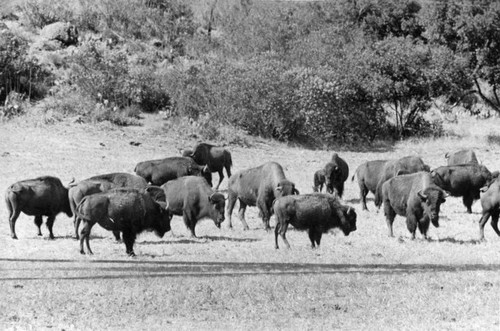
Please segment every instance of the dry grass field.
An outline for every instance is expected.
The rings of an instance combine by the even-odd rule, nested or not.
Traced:
[[[406,330],[498,330],[500,326],[500,240],[488,224],[485,231],[487,242],[477,242],[481,205],[475,202],[472,215],[466,214],[460,198],[448,198],[441,211],[440,228],[429,228],[430,241],[411,240],[403,218],[397,217],[395,224],[395,238],[388,238],[383,211],[377,212],[369,194],[368,213],[360,209],[357,184],[349,180],[346,184],[345,202],[357,209],[359,230],[346,237],[338,230],[324,235],[320,249],[311,250],[306,233],[290,230],[287,237],[293,248],[274,250],[274,233],[265,232],[255,207],[247,209],[247,219],[251,230],[243,231],[240,221],[234,216],[235,229],[229,230],[226,223],[218,230],[210,220],[201,221],[197,228],[198,239],[191,239],[180,217],[172,219],[173,234],[168,232],[161,240],[152,233],[141,233],[135,246],[136,258],[126,257],[124,244],[114,242],[113,235],[96,225],[92,230],[91,243],[95,256],[82,256],[73,234],[72,220],[62,213],[57,217],[54,227],[55,240],[49,240],[45,225],[39,238],[32,217],[20,215],[16,228],[19,240],[11,240],[6,208],[0,204],[0,330],[133,330],[188,329],[273,330],[277,329]],[[119,128],[104,123],[95,126],[67,121],[45,125],[43,120],[24,117],[0,125],[0,187],[2,192],[15,181],[43,175],[56,175],[66,184],[74,177],[78,180],[108,172],[132,172],[136,163],[144,160],[178,155],[178,148],[193,145],[195,141],[187,141],[162,128],[165,123],[159,114],[144,117],[142,126]],[[473,147],[482,162],[491,170],[500,170],[500,138],[497,134],[500,121],[496,119],[480,121],[465,118],[447,128],[451,134],[446,138],[408,141],[372,150],[338,152],[349,163],[351,175],[359,164],[367,160],[419,155],[433,168],[445,164],[444,152],[461,147]],[[329,160],[332,151],[308,150],[259,139],[250,139],[251,147],[230,146],[235,171],[273,160],[283,164],[289,179],[295,182],[301,192],[311,192],[313,173]],[[226,188],[227,178],[220,187]]]

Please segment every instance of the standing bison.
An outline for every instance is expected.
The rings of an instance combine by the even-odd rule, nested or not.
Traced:
[[[426,172],[419,172],[414,174],[397,176],[385,182],[382,189],[383,193],[384,210],[387,223],[389,236],[393,238],[393,223],[396,215],[406,216],[407,227],[411,234],[414,240],[417,226],[424,238],[427,239],[427,232],[431,221],[435,227],[439,227],[439,217],[440,205],[445,202],[446,193],[440,188],[433,183],[431,175]]]
[[[232,158],[231,154],[228,150],[224,148],[205,143],[199,143],[191,150],[187,150],[183,151],[183,156],[188,156],[192,158],[197,164],[202,165],[207,165],[211,172],[218,172],[219,176],[219,181],[216,187],[218,189],[224,177],[223,172],[225,168],[228,178],[231,177]]]
[[[355,176],[357,177],[360,194],[360,198],[362,205],[362,210],[368,210],[366,203],[366,197],[369,192],[376,193],[377,186],[380,180],[383,173],[384,168],[388,161],[389,160],[376,160],[372,161],[368,161],[362,164],[357,168],[355,173],[352,177],[353,181]]]
[[[384,182],[396,176],[403,174],[412,174],[420,171],[424,171],[429,172],[430,170],[429,166],[424,163],[420,157],[412,156],[408,156],[395,160],[391,160],[386,163],[379,178],[375,194],[375,204],[379,209],[383,202],[382,197],[382,186]]]
[[[169,181],[185,176],[201,176],[205,178],[210,186],[212,186],[212,178],[210,169],[206,165],[204,166],[198,165],[191,157],[171,157],[163,159],[146,161],[138,163],[135,168],[134,171],[137,175],[144,178],[149,183],[156,186],[160,186]]]
[[[444,166],[438,167],[431,172],[432,179],[436,185],[449,192],[451,196],[456,197],[462,196],[463,203],[466,207],[468,213],[472,213],[471,207],[474,201],[480,198],[480,189],[491,182],[494,178],[498,177],[498,171],[492,174],[484,165],[474,164],[460,164],[462,165]]]
[[[347,163],[343,159],[339,157],[337,153],[334,153],[331,159],[331,161],[326,164],[324,169],[325,173],[325,177],[326,191],[329,193],[336,193],[340,197],[342,197],[344,189],[344,183],[347,179],[349,174],[349,168]]]
[[[294,183],[286,179],[282,166],[275,162],[269,162],[260,166],[237,172],[230,177],[228,187],[228,203],[227,207],[229,226],[232,229],[232,212],[237,199],[240,203],[239,212],[239,217],[245,230],[249,229],[244,217],[244,214],[247,206],[258,206],[266,230],[270,229],[269,222],[272,212],[272,204],[274,200],[280,197],[299,193]]]
[[[57,214],[61,212],[67,213],[68,217],[73,216],[68,199],[68,190],[57,177],[45,176],[32,179],[25,180],[12,184],[7,190],[5,196],[6,205],[9,212],[9,220],[12,239],[17,239],[15,228],[15,224],[21,212],[31,216],[35,216],[34,222],[38,228],[38,235],[41,236],[41,225],[43,222],[43,216],[47,216],[46,224],[49,231],[49,235],[50,239],[54,239],[52,228]]]
[[[484,193],[481,197],[482,212],[482,216],[479,222],[479,226],[480,234],[479,239],[484,241],[484,227],[490,217],[492,218],[491,225],[494,230],[499,237],[500,235],[500,231],[498,227],[498,223],[500,212],[500,178],[496,178],[496,180],[492,183],[485,189],[483,189]]]
[[[144,193],[134,189],[116,189],[101,193],[89,195],[83,198],[76,210],[77,215],[83,222],[82,234],[80,240],[80,253],[85,254],[82,241],[85,241],[88,253],[93,254],[89,244],[89,238],[92,227],[97,223],[107,230],[114,231],[119,231],[123,233],[123,240],[126,247],[126,253],[130,256],[135,256],[133,246],[137,235],[145,230],[154,230],[159,237],[163,237],[166,232],[170,231],[170,216],[168,210],[168,205],[165,201],[165,197],[162,190],[157,187],[149,187]]]
[[[70,206],[74,216],[74,221],[75,235],[76,239],[79,239],[78,229],[80,222],[75,212],[78,205],[85,196],[92,194],[104,192],[117,188],[131,188],[139,190],[144,190],[148,185],[144,178],[134,175],[126,173],[108,173],[110,174],[97,175],[81,181],[74,185],[70,185],[69,191],[68,193]],[[114,232],[115,237],[118,241],[120,238],[120,233]]]
[[[479,164],[479,163],[474,151],[470,149],[465,149],[450,153],[449,152],[445,154],[445,158],[447,159],[447,165],[449,166],[453,165],[468,164]]]
[[[170,181],[162,186],[169,205],[169,211],[174,215],[183,216],[186,227],[190,230],[192,237],[196,237],[195,231],[195,227],[198,221],[203,218],[211,218],[214,222],[216,226],[220,228],[220,224],[224,221],[225,199],[224,195],[215,191],[208,185],[204,179],[194,176],[187,176]]]
[[[314,183],[313,188],[313,192],[321,192],[325,183],[325,169],[320,169],[314,173],[313,182]]]
[[[286,232],[289,224],[298,230],[308,230],[308,233],[312,248],[320,245],[322,234],[333,228],[341,228],[346,236],[356,230],[356,214],[353,208],[347,206],[341,205],[337,198],[329,194],[314,193],[303,195],[291,195],[279,198],[275,202],[273,206],[277,221],[275,229],[275,248],[278,249],[278,234],[280,234],[288,249],[290,246],[286,238]]]

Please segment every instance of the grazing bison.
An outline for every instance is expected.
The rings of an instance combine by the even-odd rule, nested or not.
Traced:
[[[472,213],[471,207],[474,201],[480,198],[480,189],[489,183],[498,176],[498,171],[492,174],[484,165],[474,164],[461,164],[463,165],[446,166],[442,166],[432,170],[431,175],[435,184],[445,190],[449,192],[452,197],[462,197],[463,202],[467,209],[467,213]]]
[[[384,210],[386,218],[389,236],[393,238],[393,223],[396,215],[406,216],[407,227],[412,235],[412,239],[415,239],[415,234],[417,226],[425,239],[427,239],[427,232],[431,221],[435,227],[439,227],[439,217],[440,205],[445,202],[446,192],[434,184],[431,175],[426,172],[419,172],[414,174],[396,176],[385,182],[382,189],[383,193]]]
[[[38,228],[38,235],[41,236],[41,225],[43,222],[43,216],[47,216],[46,224],[49,231],[49,238],[54,239],[52,228],[57,214],[61,212],[67,213],[68,217],[73,216],[69,203],[68,196],[68,190],[61,182],[59,178],[48,176],[41,177],[20,181],[13,184],[7,189],[5,196],[6,205],[9,212],[9,220],[12,239],[17,239],[15,228],[15,224],[21,212],[31,216],[35,216],[34,221]]]
[[[447,159],[447,165],[449,166],[453,165],[466,164],[479,164],[479,163],[474,151],[470,149],[464,149],[451,153],[449,152],[445,154],[445,158]]]
[[[224,221],[225,199],[224,195],[215,191],[208,185],[204,179],[194,176],[186,176],[168,182],[162,186],[169,204],[169,211],[174,215],[183,216],[184,222],[186,226],[191,232],[192,237],[196,237],[195,230],[196,223],[203,218],[211,218],[214,222],[216,226],[220,228],[220,224]]]
[[[386,163],[383,170],[378,182],[375,194],[375,204],[379,209],[383,202],[382,199],[382,186],[384,182],[398,175],[405,174],[410,174],[422,171],[430,172],[430,169],[428,165],[424,164],[423,160],[419,157],[413,156],[408,156],[395,160],[391,160]]]
[[[362,205],[362,210],[368,210],[366,203],[366,197],[369,191],[375,194],[377,186],[383,173],[384,168],[388,160],[376,160],[372,161],[368,161],[362,164],[357,168],[355,174],[351,177],[353,182],[355,175],[357,178],[360,191],[360,198]]]
[[[286,238],[286,233],[289,223],[297,230],[308,230],[308,233],[312,248],[320,245],[322,234],[333,228],[341,228],[346,236],[356,230],[356,214],[353,208],[341,204],[337,198],[329,194],[314,193],[303,195],[291,195],[278,198],[275,202],[273,206],[277,221],[275,229],[275,248],[278,249],[278,234],[280,234],[287,247],[291,248]]]
[[[226,149],[222,147],[219,147],[205,143],[199,143],[194,147],[192,151],[188,150],[183,150],[183,156],[188,156],[192,158],[197,164],[202,165],[207,165],[211,172],[218,172],[219,176],[219,181],[216,187],[218,189],[224,177],[223,173],[223,169],[225,169],[229,179],[231,177],[231,173],[232,161],[231,153]]]
[[[153,185],[160,186],[167,182],[184,176],[188,176],[192,175],[197,176],[203,176],[207,181],[210,186],[212,186],[212,178],[210,169],[206,166],[198,165],[191,157],[171,157],[163,159],[146,161],[138,163],[135,168],[134,171],[137,175],[144,178],[149,183]]]
[[[342,197],[344,189],[344,183],[347,179],[349,174],[349,169],[347,163],[343,159],[339,157],[337,153],[334,153],[332,157],[331,161],[326,164],[324,169],[325,173],[325,178],[326,190],[328,193],[332,193],[335,191],[338,196]]]
[[[494,230],[499,237],[500,235],[500,231],[498,227],[498,223],[500,212],[500,178],[496,178],[489,186],[482,189],[484,193],[481,197],[482,212],[482,216],[479,222],[480,240],[484,240],[484,227],[490,217],[492,218],[491,225]]]
[[[245,230],[249,229],[244,217],[245,210],[248,205],[258,207],[266,230],[270,230],[269,221],[272,214],[272,204],[274,200],[280,197],[299,193],[294,183],[286,179],[282,166],[275,162],[269,162],[260,166],[237,172],[230,177],[228,187],[228,203],[227,208],[229,223],[229,227],[232,228],[232,212],[237,199],[240,203],[239,212],[239,217]]]
[[[131,188],[139,190],[143,190],[149,185],[144,178],[132,174],[124,173],[108,173],[110,174],[97,175],[81,181],[76,184],[70,186],[68,194],[71,209],[74,215],[74,221],[75,235],[76,239],[79,239],[78,229],[80,222],[75,212],[77,206],[84,197],[91,194],[105,192],[112,189],[119,188]],[[120,232],[114,232],[114,236],[118,241],[120,238]]]
[[[314,173],[314,177],[313,182],[314,182],[313,191],[316,192],[321,192],[325,183],[325,171],[324,169],[320,169]]]
[[[127,254],[131,256],[135,256],[133,246],[137,235],[145,230],[154,230],[159,237],[163,237],[166,232],[170,231],[170,222],[171,218],[168,211],[168,203],[165,202],[165,197],[160,187],[150,187],[144,192],[127,188],[115,189],[105,192],[89,195],[83,198],[76,210],[77,215],[83,222],[82,234],[80,240],[80,252],[84,255],[83,241],[85,240],[88,253],[93,254],[89,244],[89,239],[91,228],[97,223],[107,230],[122,232]]]

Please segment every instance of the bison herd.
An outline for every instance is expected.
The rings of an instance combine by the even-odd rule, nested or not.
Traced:
[[[343,203],[344,186],[349,174],[348,163],[335,152],[329,162],[313,174],[313,193],[300,194],[293,182],[286,178],[283,167],[279,163],[270,162],[231,174],[232,158],[227,149],[200,142],[192,149],[182,151],[182,156],[139,162],[135,168],[135,175],[127,173],[113,173],[95,176],[64,186],[58,178],[49,176],[19,181],[8,187],[5,196],[12,238],[16,240],[15,223],[21,212],[33,216],[40,236],[43,215],[47,217],[46,223],[50,238],[54,238],[52,230],[56,215],[62,212],[74,218],[75,237],[80,240],[80,252],[85,255],[84,242],[88,254],[92,254],[89,243],[91,229],[96,223],[113,233],[117,240],[123,239],[128,255],[134,256],[133,246],[137,235],[146,230],[153,231],[160,237],[171,230],[170,223],[173,215],[182,216],[185,224],[192,236],[196,238],[195,227],[199,219],[210,218],[218,228],[228,215],[228,227],[232,229],[232,214],[235,204],[239,200],[239,218],[245,230],[249,228],[245,220],[246,206],[257,206],[266,230],[270,230],[270,217],[276,214],[275,247],[278,248],[278,235],[290,247],[285,235],[290,224],[296,229],[307,231],[312,248],[320,245],[322,234],[338,227],[346,235],[356,230],[356,213],[353,207]],[[418,156],[408,156],[394,160],[374,160],[363,163],[355,171],[352,180],[357,177],[362,210],[367,210],[366,197],[369,192],[373,193],[376,208],[384,207],[389,236],[393,236],[393,223],[397,214],[406,218],[406,225],[413,239],[417,229],[425,239],[430,225],[438,227],[440,208],[448,196],[461,197],[468,213],[474,200],[480,199],[483,211],[479,224],[480,239],[484,241],[484,226],[491,216],[493,230],[500,236],[498,221],[500,213],[500,181],[498,171],[492,172],[478,162],[476,155],[471,149],[445,154],[448,164],[431,170]],[[224,178],[224,168],[229,178],[227,196],[217,190]],[[219,180],[216,189],[212,189],[212,172],[218,172]],[[327,193],[321,193],[324,185]],[[79,234],[80,223],[84,224]]]

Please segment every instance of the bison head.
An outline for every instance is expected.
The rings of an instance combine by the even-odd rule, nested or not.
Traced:
[[[275,199],[285,196],[290,195],[296,195],[300,194],[298,190],[295,188],[295,184],[292,182],[288,180],[284,179],[279,182],[276,187],[274,191],[275,197]]]
[[[152,198],[153,202],[157,205],[157,209],[159,214],[155,221],[153,228],[155,232],[160,238],[164,236],[165,233],[171,230],[171,226],[170,224],[172,217],[171,213],[169,211],[169,205],[164,191],[161,187],[153,186],[148,186],[145,191]]]
[[[440,205],[446,201],[447,193],[440,189],[436,187],[429,187],[424,190],[420,190],[417,194],[420,199],[421,199],[424,210],[424,215],[426,215],[430,220],[435,227],[439,227],[439,219]]]
[[[339,217],[340,215],[341,226],[340,226],[344,234],[344,235],[348,236],[351,232],[358,230],[357,229],[356,225],[357,215],[353,207],[347,206],[342,206],[338,209]]]
[[[218,192],[215,192],[210,195],[208,199],[211,205],[211,217],[214,221],[215,224],[219,229],[221,225],[225,218],[224,214],[225,208],[225,199],[226,199],[223,194]]]

